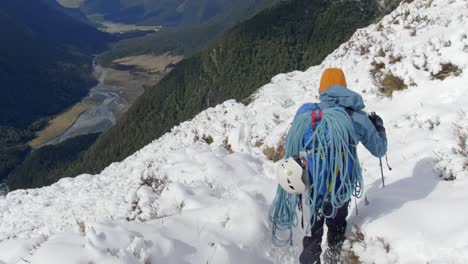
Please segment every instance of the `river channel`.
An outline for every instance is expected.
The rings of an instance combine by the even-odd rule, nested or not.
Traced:
[[[107,69],[103,68],[99,79],[99,83],[91,89],[85,100],[90,101],[92,106],[80,114],[73,124],[61,134],[42,145],[52,145],[60,143],[70,138],[82,135],[104,132],[116,124],[117,120],[116,115],[129,104],[126,100],[113,91],[106,90],[107,85],[104,83],[107,75]]]

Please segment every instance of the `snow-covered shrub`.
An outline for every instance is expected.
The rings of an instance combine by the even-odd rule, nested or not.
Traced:
[[[460,116],[463,117],[462,122],[465,122],[462,124],[455,124],[455,130],[456,144],[449,149],[447,149],[435,152],[435,168],[439,175],[441,177],[446,180],[451,181],[464,174],[468,174],[468,122],[464,120],[465,113],[460,111]]]
[[[86,225],[84,221],[78,221],[77,219],[77,227],[79,232],[84,235],[86,234]]]
[[[367,237],[361,230],[358,226],[354,225],[345,242],[343,248],[341,255],[341,264],[360,264],[375,263],[375,259],[379,259],[380,263],[398,263],[397,259],[392,251],[391,245],[382,237]]]
[[[342,263],[349,264],[360,264],[362,263],[359,256],[356,253],[353,249],[358,245],[364,245],[365,247],[365,237],[359,227],[355,226],[353,226],[351,231],[344,246],[342,253],[341,259]]]
[[[406,114],[402,116],[403,121],[395,122],[394,123],[394,127],[398,127],[407,126],[413,128],[417,127],[418,128],[423,128],[432,131],[441,125],[440,115],[428,115],[424,113],[412,113],[410,114]]]
[[[445,63],[441,65],[441,68],[439,72],[435,74],[431,74],[433,78],[440,80],[443,80],[450,76],[457,76],[461,75],[462,71],[459,67],[451,63]]]
[[[455,154],[461,155],[468,158],[468,128],[463,128],[457,127],[456,132],[457,130],[457,144],[452,150],[454,153]]]
[[[391,64],[395,64],[401,62],[401,61],[403,58],[402,56],[398,55],[390,54],[389,57],[389,63]]]
[[[380,32],[384,30],[384,27],[382,23],[379,23],[377,26],[376,30]]]
[[[161,178],[157,176],[153,175],[142,176],[142,184],[150,187],[154,190],[156,191],[159,190],[160,192],[162,185],[163,187],[166,182],[166,178]]]
[[[431,131],[433,130],[441,124],[439,116],[436,115],[435,117],[431,119],[427,119],[424,123],[425,127]]]
[[[203,134],[200,136],[199,132],[196,130],[194,130],[192,131],[194,135],[193,140],[194,143],[201,142],[208,143],[206,144],[210,145],[214,142],[214,138],[211,135]]]
[[[373,66],[371,70],[370,69],[370,73],[374,81],[378,84],[381,82],[381,79],[383,75],[382,69],[383,71],[385,68],[385,64],[386,63],[373,61],[371,64]]]
[[[155,202],[159,197],[168,183],[168,177],[160,175],[158,170],[151,164],[147,164],[146,169],[141,172],[141,181],[138,187],[131,190],[127,195],[126,199],[130,205],[130,214],[127,218],[128,221],[140,221],[144,222],[158,218],[156,207],[157,209],[157,203]]]
[[[264,145],[264,141],[262,139],[258,139],[257,142],[256,140],[254,146],[258,148],[259,148]]]
[[[232,145],[230,144],[229,143],[228,137],[227,139],[226,137],[223,141],[223,146],[224,148],[227,152],[233,154],[231,153],[235,153],[234,152],[232,148]]]
[[[212,144],[214,140],[212,136],[210,135],[203,135],[202,138],[202,140],[206,143],[210,145]]]

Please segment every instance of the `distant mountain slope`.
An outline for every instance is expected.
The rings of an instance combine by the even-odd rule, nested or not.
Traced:
[[[101,50],[106,47],[106,43],[110,38],[107,34],[103,33],[92,27],[82,23],[58,11],[42,0],[33,1],[21,0],[3,0],[0,5],[0,11],[8,16],[11,20],[25,28],[38,40],[47,41],[47,44],[52,44],[64,46],[70,45],[80,50],[84,50],[94,52]]]
[[[111,38],[107,35],[73,19],[57,11],[40,0],[36,1],[16,0],[5,0],[0,3],[0,35],[3,36],[0,45],[0,87],[2,111],[0,115],[0,125],[9,124],[14,125],[26,125],[33,120],[42,116],[52,114],[62,109],[85,94],[92,81],[89,76],[91,63],[91,54],[103,49]]]
[[[82,22],[89,24],[91,23],[87,18],[86,16],[80,9],[76,8],[72,8],[64,6],[63,6],[56,0],[44,0],[46,4],[47,2],[49,5],[57,10],[62,12]]]
[[[249,6],[254,8],[269,2],[274,2],[270,0],[187,0],[127,0],[123,1],[117,0],[85,0],[81,5],[81,9],[88,15],[99,19],[103,19],[117,22],[133,24],[160,25],[166,27],[191,27],[200,25],[211,21],[224,19],[223,17],[229,16],[245,6]]]
[[[28,1],[24,0],[1,0],[0,5],[0,103],[1,107],[0,116],[0,179],[11,167],[11,161],[23,155],[15,155],[17,147],[32,137],[34,130],[45,123],[31,124],[41,118],[61,111],[84,96],[95,81],[91,76],[92,60],[92,54],[100,51],[107,46],[112,37],[76,20],[52,7],[41,0]]]
[[[262,10],[271,6],[280,0],[240,0],[233,2],[226,2],[222,4],[226,7],[219,10],[218,14],[209,19],[196,19],[188,24],[180,20],[174,28],[164,28],[156,33],[136,38],[123,40],[112,45],[111,49],[100,55],[98,59],[100,64],[110,64],[113,60],[130,55],[153,54],[159,54],[167,52],[171,52],[186,56],[190,56],[196,53],[214,41],[226,31],[242,21],[246,20]],[[202,7],[192,7],[197,3],[200,5],[210,5],[210,2],[216,1],[200,1],[199,0],[189,2],[191,7],[186,10],[196,10]]]
[[[193,117],[202,110],[229,99],[243,100],[249,97],[259,86],[268,82],[277,73],[304,69],[311,65],[319,63],[330,53],[351,36],[357,28],[366,26],[380,14],[376,1],[358,1],[295,0],[280,3],[273,8],[265,10],[251,19],[233,28],[215,44],[209,47],[199,54],[182,61],[167,77],[154,87],[148,89],[142,97],[137,101],[116,126],[100,137],[83,158],[71,165],[67,165],[50,172],[49,179],[58,179],[68,176],[74,176],[85,172],[98,173],[112,162],[120,161],[145,145],[167,132],[174,126]],[[19,184],[11,188],[28,187]],[[15,183],[21,183],[21,179],[16,179]]]

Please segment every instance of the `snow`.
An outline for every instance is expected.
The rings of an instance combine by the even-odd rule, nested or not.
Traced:
[[[263,148],[275,146],[281,141],[298,107],[304,103],[316,100],[318,81],[325,67],[342,67],[347,75],[349,87],[363,94],[368,111],[375,111],[384,118],[389,139],[389,159],[392,171],[385,170],[386,188],[381,187],[379,162],[360,146],[359,152],[366,184],[365,197],[357,201],[358,215],[354,203],[349,218],[349,236],[353,235],[352,225],[356,225],[364,233],[364,239],[355,243],[347,242],[346,249],[354,252],[362,263],[468,263],[468,214],[463,209],[468,198],[467,159],[466,137],[462,135],[468,128],[466,119],[468,91],[468,2],[464,0],[417,0],[410,4],[403,4],[377,24],[358,30],[350,40],[327,57],[321,65],[312,67],[303,73],[298,71],[275,76],[270,83],[259,89],[250,105],[246,106],[231,100],[202,112],[192,120],[181,124],[168,133],[121,162],[112,164],[98,175],[82,175],[72,179],[63,179],[54,185],[39,189],[15,191],[0,199],[0,263],[176,263],[297,263],[303,232],[300,228],[295,228],[293,246],[284,248],[273,247],[267,215],[269,206],[275,194],[274,163],[263,154]],[[383,96],[378,91],[378,84],[387,73],[402,78],[409,89],[394,92],[392,98]],[[442,69],[442,64],[455,64],[461,72],[441,80],[435,78]],[[371,73],[377,63],[385,63],[383,70]],[[210,145],[203,141],[210,137],[214,140]]]

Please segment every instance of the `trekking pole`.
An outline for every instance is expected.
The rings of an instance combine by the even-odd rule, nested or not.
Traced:
[[[383,186],[385,189],[385,181],[383,169],[383,165],[382,158],[379,158],[379,162],[381,173],[381,177]],[[387,154],[385,154],[386,162],[388,168],[391,172],[392,168],[389,166]],[[376,118],[379,116],[374,112],[371,112],[370,116]]]
[[[383,187],[385,187],[385,182],[383,170],[383,165],[382,158],[379,158],[381,173]],[[389,171],[392,171],[392,169],[389,164],[388,159],[387,153],[385,156],[386,162],[387,168],[388,166]]]
[[[379,158],[380,163],[381,175],[383,187],[385,188],[385,182],[383,170],[382,158]]]

